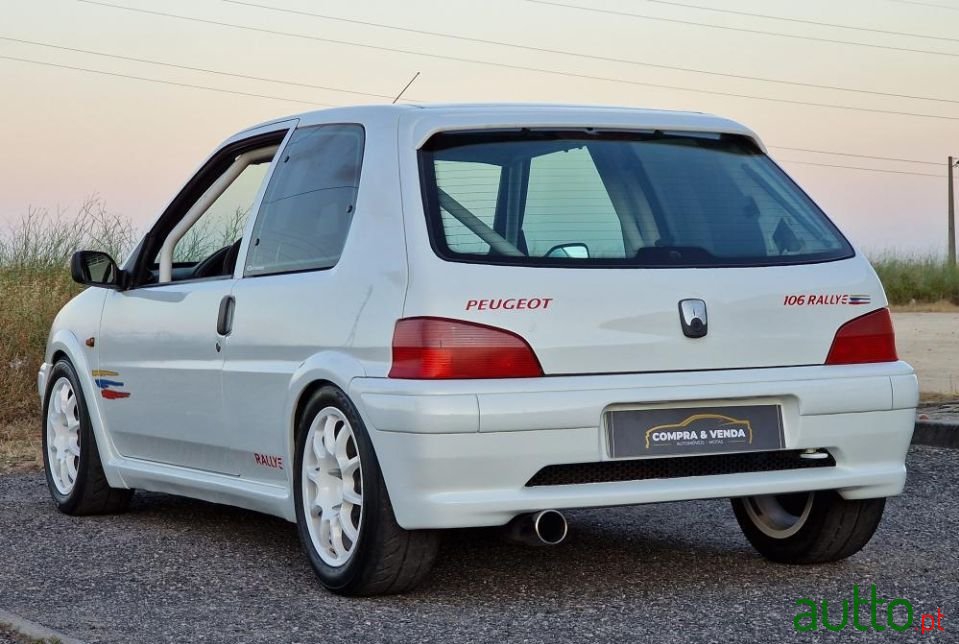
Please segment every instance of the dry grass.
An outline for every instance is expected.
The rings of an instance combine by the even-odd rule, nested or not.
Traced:
[[[41,469],[42,465],[41,452],[41,436],[38,418],[33,417],[13,422],[0,424],[0,474],[21,471],[33,471]]]
[[[82,289],[70,279],[67,265],[70,255],[79,248],[102,248],[118,255],[130,247],[134,234],[129,223],[106,212],[99,201],[92,199],[83,204],[77,215],[67,220],[59,213],[54,215],[33,209],[6,235],[0,233],[0,472],[21,469],[39,468],[40,464],[39,403],[36,388],[37,369],[42,362],[47,336],[55,315],[66,302]]]
[[[56,313],[79,289],[71,280],[64,269],[31,270],[0,268],[0,398],[0,472],[14,468],[39,467],[39,433],[38,426],[39,404],[36,388],[36,375],[38,367],[42,362],[48,331]]]
[[[959,304],[944,300],[939,302],[919,303],[920,302],[898,305],[893,305],[891,308],[893,312],[913,313],[959,313]]]
[[[928,392],[920,391],[920,405],[935,405],[947,403],[953,403],[959,401],[959,395],[954,393],[952,394]]]
[[[0,268],[0,343],[0,473],[13,470],[40,468],[39,402],[36,387],[36,372],[42,361],[48,331],[56,313],[78,290],[63,270],[25,271]]]
[[[54,317],[61,307],[81,289],[71,281],[65,269],[0,269],[0,336],[0,422],[8,422],[35,414],[37,410],[36,375],[37,369],[42,362],[47,336]]]

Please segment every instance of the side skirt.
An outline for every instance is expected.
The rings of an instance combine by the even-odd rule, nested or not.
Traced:
[[[253,482],[225,475],[130,458],[119,458],[111,464],[127,486],[132,488],[181,496],[238,507],[279,517],[291,522],[296,522],[292,496],[289,489],[284,486]]]

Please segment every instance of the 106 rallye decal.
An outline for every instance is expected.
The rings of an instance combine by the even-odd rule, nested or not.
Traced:
[[[784,296],[783,306],[815,306],[846,305],[858,306],[871,304],[871,296],[867,294],[795,294]]]

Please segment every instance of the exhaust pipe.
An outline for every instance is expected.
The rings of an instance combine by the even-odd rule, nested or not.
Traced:
[[[558,545],[567,537],[568,525],[563,514],[555,510],[545,510],[534,513],[518,515],[505,526],[505,535],[509,540],[523,544],[535,546]]]

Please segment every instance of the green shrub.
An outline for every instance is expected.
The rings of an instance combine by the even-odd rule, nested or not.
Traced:
[[[900,305],[915,303],[935,303],[946,301],[959,305],[959,268],[949,266],[943,257],[928,255],[907,256],[890,253],[884,253],[873,257],[871,261],[884,286],[888,298],[891,304]]]

